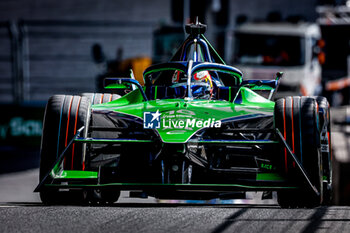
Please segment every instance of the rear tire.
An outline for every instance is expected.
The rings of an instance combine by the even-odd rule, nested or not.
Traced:
[[[76,133],[78,129],[88,124],[89,101],[86,97],[65,95],[55,95],[50,98],[47,103],[44,117],[42,138],[41,145],[41,156],[39,176],[40,180],[42,180],[52,167],[55,161],[69,143]],[[70,203],[78,201],[82,201],[82,197],[81,192],[67,192],[61,193],[57,190],[53,190],[43,187],[40,193],[40,198],[44,204]],[[74,144],[66,151],[66,155],[61,165],[64,170],[84,170],[84,165],[83,160],[85,151],[83,144]],[[87,128],[83,130],[83,134],[87,133]]]
[[[84,97],[88,97],[86,98],[90,99],[91,105],[106,103],[107,103],[120,98],[121,96],[117,94],[105,93],[82,93],[81,95]]]
[[[313,207],[318,206],[322,203],[323,195],[323,181],[322,158],[320,147],[320,132],[318,118],[318,106],[316,100],[310,97],[288,97],[282,98],[276,101],[275,110],[275,127],[279,129],[289,146],[300,162],[306,171],[312,182],[321,195],[317,195],[306,182],[301,183],[300,181],[305,179],[300,174],[296,165],[283,146],[281,159],[279,157],[279,163],[283,166],[283,171],[292,184],[295,184],[301,188],[293,190],[278,191],[278,203],[282,208],[291,207]]]

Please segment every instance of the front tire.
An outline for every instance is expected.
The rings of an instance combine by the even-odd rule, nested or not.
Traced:
[[[39,175],[40,182],[52,167],[54,162],[67,146],[76,133],[78,129],[87,124],[88,119],[87,115],[89,110],[89,101],[86,97],[66,95],[55,95],[50,98],[46,106],[44,117],[42,138],[41,145],[41,157]],[[58,190],[53,190],[43,187],[40,193],[40,198],[44,204],[48,204],[69,203],[77,201],[81,201],[82,196],[80,192],[68,192],[70,195],[60,193]],[[64,170],[84,170],[84,165],[83,159],[84,155],[84,148],[82,144],[74,144],[66,151],[66,155],[61,165]],[[88,129],[84,129],[84,133]]]
[[[102,205],[107,204],[112,204],[118,200],[120,195],[120,190],[116,189],[104,189],[102,190],[91,190],[87,191],[86,196],[87,201],[91,204],[95,205],[96,204]],[[92,105],[98,104],[102,104],[110,102],[120,98],[121,96],[117,94],[107,93],[83,93],[81,95],[87,98],[91,104]]]
[[[283,168],[283,171],[291,182],[301,188],[294,190],[278,191],[278,203],[282,208],[291,207],[313,207],[318,206],[322,203],[323,195],[323,181],[322,158],[320,147],[320,132],[318,118],[318,105],[315,99],[310,97],[288,97],[282,98],[276,101],[275,110],[275,127],[279,129],[292,151],[296,156],[306,171],[312,183],[321,194],[317,195],[306,182],[301,183],[300,181],[305,179],[300,174],[296,165],[283,146],[282,155],[279,161]]]

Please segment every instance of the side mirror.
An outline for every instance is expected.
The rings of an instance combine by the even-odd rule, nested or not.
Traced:
[[[132,88],[132,84],[127,82],[123,82],[120,80],[124,78],[116,78],[118,79],[112,78],[107,78],[105,79],[104,80],[104,88],[107,89],[130,89]]]
[[[132,85],[135,85],[140,91],[145,101],[148,101],[148,98],[147,98],[143,89],[139,82],[137,80],[130,78],[105,78],[104,81],[104,88],[107,89],[132,89]]]
[[[280,80],[283,76],[284,73],[282,72],[277,72],[276,75],[276,80],[275,78],[276,81]]]

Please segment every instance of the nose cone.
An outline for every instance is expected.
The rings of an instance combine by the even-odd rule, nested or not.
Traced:
[[[157,129],[161,137],[163,142],[172,143],[185,143],[194,134],[201,129],[206,128],[221,128],[221,119],[228,117],[232,114],[231,104],[226,103],[219,105],[223,102],[211,103],[211,101],[191,101],[187,102],[185,101],[176,103],[178,108],[166,110],[161,111],[160,124],[160,128]]]

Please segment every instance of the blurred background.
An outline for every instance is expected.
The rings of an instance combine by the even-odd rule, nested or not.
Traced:
[[[77,94],[85,92],[101,92],[101,81],[108,76],[129,76],[132,68],[137,79],[142,82],[142,72],[148,65],[167,61],[184,39],[184,24],[191,22],[198,16],[200,22],[208,25],[206,36],[227,63],[243,70],[245,78],[272,79],[277,71],[285,71],[285,77],[280,87],[282,95],[293,94],[326,96],[331,104],[333,116],[333,147],[335,195],[334,200],[335,204],[350,204],[350,128],[350,114],[347,110],[350,103],[350,0],[150,0],[146,1],[140,0],[60,0],[0,0],[0,166],[1,182],[7,173],[34,169],[39,166],[39,153],[43,114],[47,99],[54,94]]]

